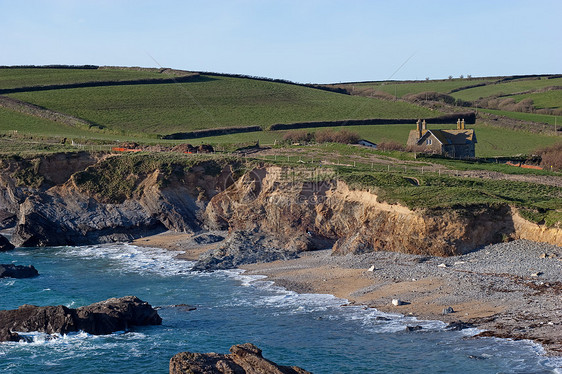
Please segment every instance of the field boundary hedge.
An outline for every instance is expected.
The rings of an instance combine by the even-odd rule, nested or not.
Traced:
[[[268,130],[284,130],[321,127],[356,126],[377,125],[403,124],[406,123],[414,123],[419,119],[392,119],[372,118],[374,119],[352,120],[326,121],[304,122],[285,124],[275,124],[270,126]],[[464,118],[466,124],[475,124],[476,118],[476,113],[472,112],[467,112],[465,113],[456,113],[425,119],[428,124],[447,124],[456,123],[457,119]]]
[[[226,135],[238,133],[255,132],[264,130],[259,126],[247,126],[243,127],[219,128],[212,129],[198,130],[187,132],[174,133],[162,136],[162,139],[171,139],[175,140],[188,139],[200,138],[214,136]]]

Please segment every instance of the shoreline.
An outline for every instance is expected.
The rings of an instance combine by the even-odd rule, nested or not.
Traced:
[[[412,255],[390,252],[377,252],[360,255],[332,256],[329,249],[301,253],[297,259],[245,265],[239,267],[248,275],[263,275],[277,285],[298,293],[329,294],[348,300],[349,304],[374,308],[384,312],[397,313],[425,320],[438,320],[447,323],[459,321],[472,324],[484,332],[476,336],[507,338],[517,340],[528,339],[541,344],[548,356],[562,356],[562,248],[547,244],[520,240],[511,242],[485,246],[481,249],[461,256],[443,257]],[[178,255],[178,259],[194,261],[204,252],[222,243],[198,244],[191,240],[192,235],[167,232],[162,234],[135,240],[131,244],[185,252]],[[392,299],[400,299],[405,304],[397,306],[392,304]],[[444,308],[453,307],[453,313],[443,314]]]

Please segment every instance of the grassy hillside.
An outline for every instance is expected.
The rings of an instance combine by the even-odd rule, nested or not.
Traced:
[[[529,93],[525,94],[509,96],[517,102],[519,102],[525,99],[533,99],[533,106],[538,109],[562,109],[562,89],[557,90],[552,90],[544,92]]]
[[[497,79],[491,78],[476,78],[472,79],[462,79],[440,80],[415,81],[411,82],[374,82],[354,83],[334,85],[356,90],[359,92],[366,89],[370,89],[374,91],[380,91],[385,92],[393,96],[395,95],[400,98],[407,94],[413,94],[423,92],[430,92],[449,93],[451,90],[483,83],[494,82]]]
[[[543,78],[537,79],[519,79],[507,81],[500,83],[477,87],[459,91],[451,94],[453,97],[469,101],[476,100],[480,98],[489,97],[495,95],[505,95],[526,92],[524,91],[536,90],[552,86],[562,86],[562,78],[549,79]]]
[[[66,113],[106,127],[112,130],[136,133],[161,134],[219,127],[258,125],[264,127],[277,123],[374,118],[412,118],[437,116],[442,113],[403,102],[392,102],[338,94],[295,85],[228,77],[203,77],[196,81],[187,83],[100,87],[66,89],[50,91],[16,93],[9,96],[50,109]]]
[[[562,117],[560,116],[530,113],[514,112],[498,110],[490,109],[484,109],[478,108],[478,110],[482,112],[489,113],[514,119],[525,121],[535,122],[540,123],[554,125],[556,124],[559,129],[562,124]]]
[[[286,83],[216,75],[203,76],[191,82],[99,87],[88,87],[17,93],[7,95],[50,109],[72,115],[102,126],[104,130],[74,127],[0,108],[0,135],[3,135],[3,151],[12,150],[44,149],[50,141],[52,149],[64,137],[85,144],[112,144],[123,141],[139,141],[145,143],[177,143],[182,141],[166,141],[157,139],[157,135],[211,128],[258,125],[264,128],[276,123],[374,118],[425,118],[437,116],[442,113],[405,102],[339,94]],[[427,91],[447,93],[460,88],[483,83],[487,85],[451,93],[456,97],[468,98],[501,93],[519,93],[562,84],[562,78],[548,79],[517,79],[498,82],[501,78],[482,78],[408,82],[376,82],[352,83],[345,85],[357,89],[373,89],[400,96]],[[8,88],[99,81],[115,81],[170,77],[156,69],[137,70],[124,68],[82,69],[19,68],[15,69],[0,69],[0,88]],[[478,141],[476,156],[485,157],[531,154],[537,149],[557,142],[559,138],[547,132],[540,134],[494,127],[495,122],[484,118],[475,125]],[[396,125],[352,126],[344,127],[375,143],[392,141],[405,144],[409,131],[414,128],[413,122]],[[190,140],[192,144],[208,143],[215,144],[260,142],[264,145],[282,141],[286,131],[262,131],[257,132],[216,136]],[[530,98],[538,108],[556,108],[562,105],[561,90],[512,95],[515,102]],[[548,115],[481,109],[492,114],[523,120],[562,125],[554,116]],[[8,135],[24,143],[21,147],[8,142]],[[455,124],[434,126],[430,124],[429,128],[454,128]],[[316,127],[304,131],[315,132]]]
[[[43,68],[19,68],[15,69],[9,68],[0,68],[0,89],[8,89],[12,88],[64,84],[103,81],[118,81],[142,79],[169,78],[169,75],[160,73],[157,69],[149,70],[140,70],[111,68],[101,69],[65,69]]]
[[[15,131],[21,134],[47,135],[52,136],[73,137],[89,136],[93,135],[90,131],[83,129],[69,126],[53,121],[24,114],[0,107],[0,133],[12,133]]]

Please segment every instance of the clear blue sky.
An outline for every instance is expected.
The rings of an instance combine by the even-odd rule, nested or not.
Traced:
[[[435,79],[469,74],[473,76],[555,73],[562,73],[562,0],[463,0],[393,0],[377,1],[329,0],[271,1],[267,0],[135,1],[121,0],[43,0],[0,0],[0,65],[86,64],[154,67],[162,66],[190,70],[236,73],[318,83],[395,79]]]

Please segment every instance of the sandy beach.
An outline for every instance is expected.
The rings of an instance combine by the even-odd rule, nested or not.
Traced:
[[[382,311],[415,316],[421,319],[441,320],[447,323],[457,321],[471,323],[486,332],[481,335],[517,339],[530,339],[541,343],[550,355],[562,355],[562,248],[546,244],[520,240],[511,242],[490,245],[465,255],[450,257],[436,257],[404,254],[392,252],[379,252],[360,255],[332,256],[330,250],[303,252],[298,259],[241,266],[248,274],[265,275],[278,285],[300,293],[331,294],[346,300],[351,304],[375,308]],[[166,233],[137,240],[132,244],[183,251],[177,258],[195,260],[204,252],[217,246],[221,242],[210,244],[197,244],[189,234]],[[402,305],[395,306],[391,301],[399,299]],[[444,309],[453,308],[453,313],[444,314]]]

